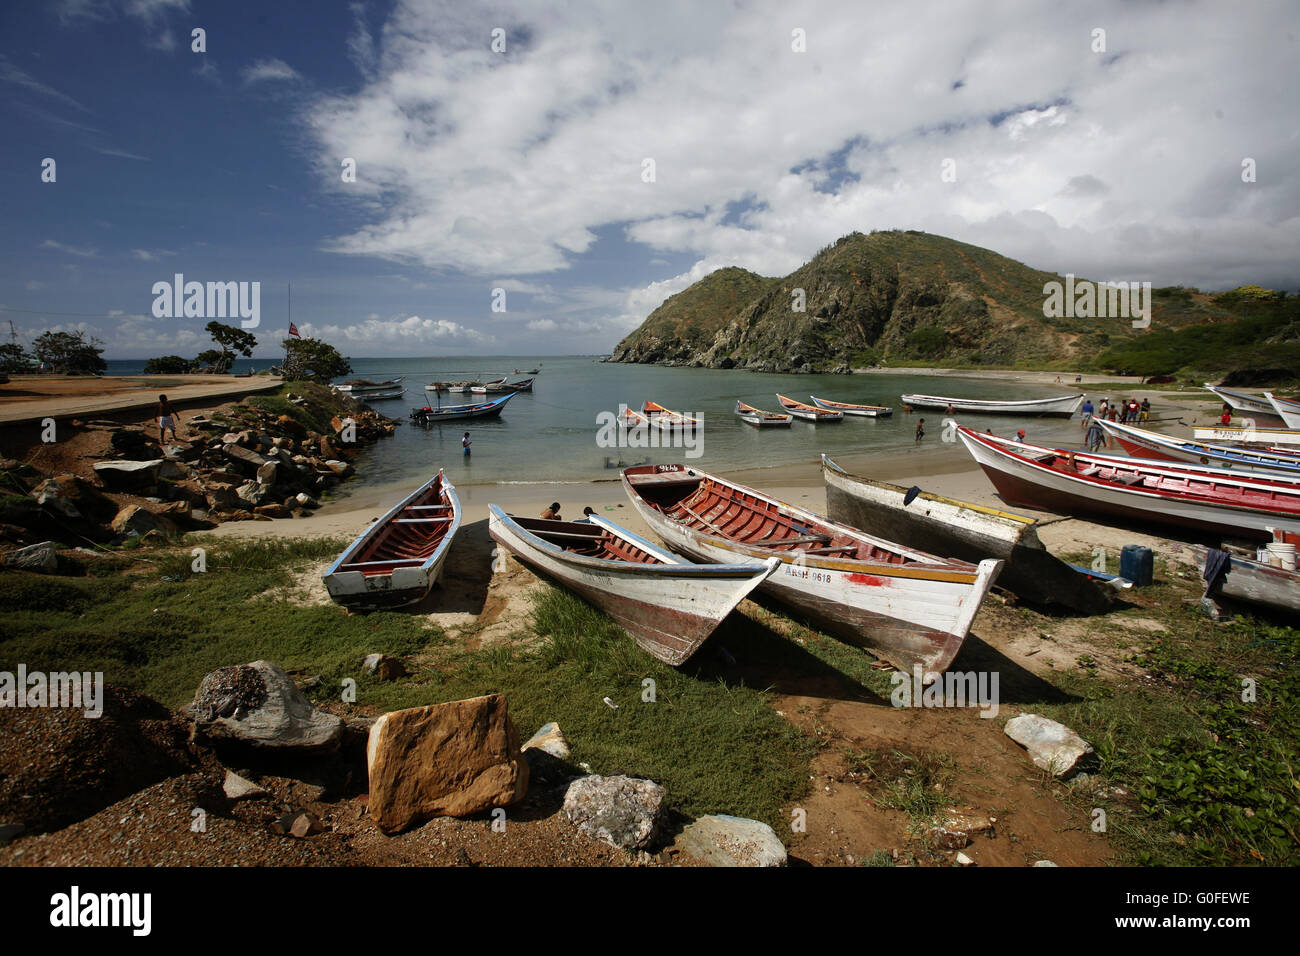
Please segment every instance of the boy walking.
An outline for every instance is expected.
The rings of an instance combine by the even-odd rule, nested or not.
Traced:
[[[472,443],[469,436],[471,434],[467,430],[462,437],[463,457],[468,460],[471,455],[471,451],[470,447]]]

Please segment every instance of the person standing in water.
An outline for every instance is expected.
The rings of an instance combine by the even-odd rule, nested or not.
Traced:
[[[915,435],[915,443],[918,445],[924,436],[924,426],[925,418],[920,418],[917,424]]]
[[[471,434],[466,430],[462,438],[463,455],[465,459],[469,459],[471,455],[471,451],[470,447],[472,443],[469,436]]]

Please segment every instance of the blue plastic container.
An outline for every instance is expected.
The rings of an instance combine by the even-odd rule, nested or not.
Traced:
[[[1153,582],[1153,551],[1148,547],[1136,545],[1127,545],[1122,548],[1120,559],[1120,576],[1130,581],[1136,586],[1150,586]]]

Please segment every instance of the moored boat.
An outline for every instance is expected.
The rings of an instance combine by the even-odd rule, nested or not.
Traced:
[[[503,378],[489,382],[473,385],[469,390],[475,394],[496,394],[511,391],[506,384],[506,379]]]
[[[373,401],[400,398],[406,392],[402,384],[404,378],[400,377],[382,382],[375,382],[365,379],[357,379],[330,387],[335,391],[347,394],[360,401]]]
[[[885,540],[718,477],[680,465],[646,465],[623,470],[623,486],[638,513],[673,550],[696,561],[744,564],[777,556],[783,566],[760,586],[760,590],[838,638],[865,648],[907,673],[919,665],[927,682],[950,665],[962,645],[980,605],[1003,564],[993,558],[974,564],[937,557]]]
[[[1300,479],[1300,455],[1215,445],[1173,437],[1115,422],[1099,420],[1098,424],[1130,454],[1139,457],[1201,464],[1252,472],[1287,475]]]
[[[498,398],[478,403],[431,407],[427,405],[421,408],[412,409],[410,417],[416,424],[428,425],[447,421],[498,416],[515,393],[509,393]]]
[[[509,383],[505,386],[507,390],[518,392],[531,392],[535,381],[533,377],[512,383]]]
[[[826,455],[822,455],[827,514],[831,519],[934,554],[970,561],[993,557],[1006,561],[997,581],[997,585],[1036,605],[1058,605],[1082,614],[1100,614],[1114,608],[1116,590],[1081,573],[1046,550],[1037,536],[1038,520],[1026,516],[851,474]]]
[[[742,421],[757,427],[769,427],[790,426],[793,420],[793,416],[789,414],[782,414],[762,410],[738,400],[736,404],[735,413]]]
[[[914,409],[936,409],[945,411],[950,408],[956,413],[980,413],[1010,415],[1026,415],[1070,418],[1083,403],[1084,395],[1079,393],[1049,398],[1014,401],[999,401],[913,394],[905,394],[900,397],[904,403]]]
[[[1281,398],[1265,391],[1264,395],[1277,415],[1281,418],[1288,429],[1300,429],[1300,402]]]
[[[1263,417],[1268,420],[1281,420],[1281,416],[1268,399],[1260,396],[1206,383],[1203,387],[1215,394],[1241,416],[1249,418]]]
[[[498,505],[489,504],[489,530],[492,538],[522,561],[559,582],[608,614],[634,638],[639,646],[658,659],[676,667],[689,659],[737,604],[781,565],[778,559],[705,565],[691,564],[595,514],[574,522],[508,516]]]
[[[844,417],[844,412],[823,408],[794,400],[776,392],[777,400],[785,411],[797,418],[817,423],[842,421]]]
[[[862,417],[892,417],[893,409],[889,407],[845,403],[822,399],[814,395],[810,396],[812,403],[818,407],[834,411],[839,411],[847,415]]]
[[[1092,515],[1195,529],[1231,536],[1267,537],[1269,526],[1300,532],[1300,484],[1281,476],[1237,474],[1224,469],[1047,448],[979,433],[963,426],[957,428],[957,435],[1007,503],[1070,515]]]
[[[1192,546],[1192,553],[1204,576],[1207,569],[1213,578],[1207,585],[1207,596],[1214,598],[1226,598],[1258,605],[1276,610],[1293,613],[1300,612],[1300,572],[1268,564],[1226,552],[1218,560],[1220,567],[1206,567],[1212,556],[1211,549],[1200,546]]]
[[[1296,429],[1225,425],[1193,426],[1193,438],[1198,440],[1258,447],[1269,451],[1290,450],[1300,448],[1300,429]]]
[[[423,600],[441,574],[449,548],[461,522],[460,503],[453,486],[441,469],[437,476],[423,485],[375,522],[345,550],[324,574],[323,579],[331,598],[345,607],[368,610],[397,607]]]
[[[645,401],[642,408],[642,413],[654,427],[664,431],[677,430],[687,431],[702,427],[703,423],[701,419],[680,413],[667,408],[652,401]]]

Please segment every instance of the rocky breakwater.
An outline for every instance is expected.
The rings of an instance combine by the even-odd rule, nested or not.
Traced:
[[[181,418],[182,439],[162,443],[153,438],[154,427],[106,421],[71,421],[62,426],[60,442],[79,449],[78,456],[66,455],[47,472],[12,459],[0,459],[4,491],[0,498],[0,541],[22,546],[49,541],[70,545],[114,541],[153,534],[167,536],[228,521],[283,519],[308,516],[318,506],[320,496],[354,474],[353,460],[367,444],[392,435],[398,424],[350,398],[317,386],[292,387],[282,396],[257,396],[209,414]]]

